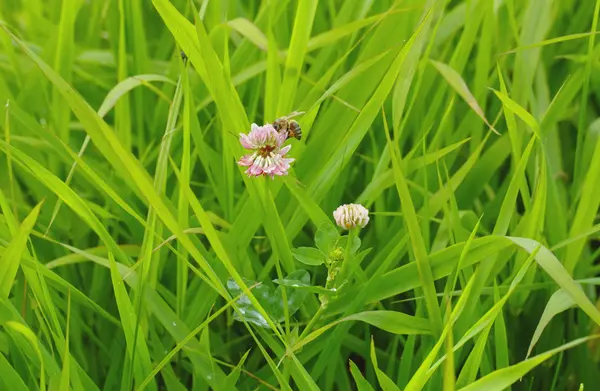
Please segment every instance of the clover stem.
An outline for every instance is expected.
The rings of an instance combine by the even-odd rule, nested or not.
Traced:
[[[311,319],[300,335],[299,340],[301,340],[307,336],[314,326],[317,321],[319,320],[327,306],[327,303],[322,303]]]
[[[346,274],[349,266],[351,256],[350,251],[354,239],[358,234],[358,228],[351,228],[348,233],[346,246],[344,254],[344,257],[342,261],[342,266],[340,272],[338,276],[339,281],[343,284],[344,279],[346,278]]]
[[[267,216],[272,212],[277,213],[269,182],[266,178],[263,178],[264,187],[265,193],[265,206],[266,204],[265,212]],[[288,337],[290,333],[289,308],[288,299],[286,289],[284,285],[281,285],[281,290],[282,296],[284,317],[285,327],[285,333]],[[279,257],[275,257],[275,266],[277,275],[280,280],[283,280],[284,277],[280,263]]]

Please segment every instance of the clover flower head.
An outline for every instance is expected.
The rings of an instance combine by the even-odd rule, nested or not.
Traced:
[[[240,143],[244,148],[252,151],[252,153],[244,156],[238,161],[238,165],[248,167],[245,173],[251,177],[267,175],[272,178],[276,175],[287,175],[291,164],[295,159],[285,157],[292,145],[282,146],[286,139],[286,134],[277,132],[271,124],[260,126],[252,124],[250,133],[246,134],[240,132]]]
[[[344,229],[348,229],[356,227],[365,227],[369,221],[368,210],[363,206],[359,204],[345,204],[338,207],[333,213],[333,215],[337,225]]]

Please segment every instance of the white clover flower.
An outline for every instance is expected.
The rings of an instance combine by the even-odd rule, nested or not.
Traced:
[[[359,204],[345,204],[338,207],[333,213],[334,218],[338,226],[345,229],[349,229],[355,227],[365,227],[369,221],[368,210],[363,206]]]

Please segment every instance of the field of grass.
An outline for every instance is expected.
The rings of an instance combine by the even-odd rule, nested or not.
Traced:
[[[394,391],[595,390],[600,382],[600,50],[596,37],[600,0],[2,0],[0,8],[0,390],[151,390],[377,390]],[[296,111],[303,138],[286,140],[292,161],[288,176],[248,176],[238,162],[246,153],[238,135]],[[332,212],[342,204],[359,203],[369,210],[369,224],[348,229],[337,226]]]

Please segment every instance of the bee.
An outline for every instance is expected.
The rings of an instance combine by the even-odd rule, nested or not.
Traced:
[[[301,127],[298,122],[292,119],[293,118],[304,113],[296,111],[286,116],[282,117],[275,120],[272,125],[278,132],[286,132],[288,137],[292,137],[298,139],[296,140],[301,140],[302,136],[302,132]]]

